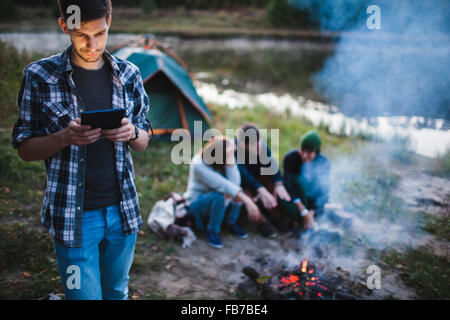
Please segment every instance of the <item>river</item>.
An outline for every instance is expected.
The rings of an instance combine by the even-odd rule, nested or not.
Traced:
[[[338,134],[369,136],[386,139],[396,136],[403,136],[408,138],[410,142],[409,148],[416,153],[429,157],[435,157],[450,149],[450,133],[449,119],[428,117],[424,114],[410,115],[380,115],[365,117],[340,112],[339,106],[328,105],[326,101],[315,89],[310,77],[321,70],[327,58],[333,54],[333,44],[319,43],[295,40],[246,39],[242,38],[213,40],[201,39],[182,39],[175,37],[162,37],[157,39],[166,44],[188,63],[196,79],[195,84],[199,94],[207,103],[215,103],[226,105],[232,109],[247,106],[263,105],[278,112],[289,112],[293,115],[300,116],[310,121],[316,126],[323,125],[327,126],[330,132]],[[59,52],[69,44],[69,38],[61,32],[44,32],[42,33],[0,33],[0,40],[14,45],[17,49],[42,55],[50,55]],[[108,44],[111,49],[129,41],[140,39],[143,35],[119,34],[110,34]]]

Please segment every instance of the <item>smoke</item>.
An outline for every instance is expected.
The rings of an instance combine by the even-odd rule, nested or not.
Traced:
[[[426,240],[424,233],[420,228],[417,216],[407,209],[401,197],[401,193],[398,189],[399,175],[392,170],[394,160],[391,155],[396,154],[397,146],[388,147],[380,144],[366,147],[351,155],[337,157],[331,161],[331,185],[330,200],[323,215],[316,219],[315,228],[302,234],[299,243],[302,252],[301,257],[315,261],[322,261],[332,268],[340,267],[348,270],[355,274],[361,274],[362,270],[372,264],[376,264],[378,259],[374,253],[393,248],[401,250],[422,245]]]
[[[432,0],[428,1],[416,0],[395,1],[387,0],[294,0],[289,2],[300,9],[308,10],[310,17],[320,23],[322,30],[342,31],[333,56],[327,60],[323,69],[314,77],[315,87],[328,101],[345,113],[367,117],[386,115],[397,115],[435,117],[450,120],[450,83],[449,79],[450,69],[449,59],[450,47],[450,2],[445,0]],[[381,30],[369,30],[365,22],[372,15],[366,11],[369,5],[377,5],[380,9]]]

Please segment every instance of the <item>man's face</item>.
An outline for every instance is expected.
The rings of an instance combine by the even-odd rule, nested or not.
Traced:
[[[94,63],[100,60],[105,49],[107,41],[109,28],[111,23],[111,16],[108,19],[102,18],[86,22],[82,22],[80,29],[69,30],[62,19],[59,20],[60,25],[66,34],[70,35],[75,54],[82,60],[87,63]]]
[[[249,144],[246,146],[243,141],[238,141],[239,147],[245,150],[247,152],[245,153],[256,155],[260,152],[259,151],[261,144],[261,140],[254,144]]]
[[[312,161],[315,157],[317,153],[318,152],[314,151],[301,150],[300,153],[300,157],[301,155],[302,162],[308,162]]]

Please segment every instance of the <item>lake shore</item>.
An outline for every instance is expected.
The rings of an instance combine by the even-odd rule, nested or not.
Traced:
[[[215,10],[157,10],[151,15],[144,15],[139,8],[115,8],[110,33],[125,33],[152,34],[156,36],[174,36],[182,38],[197,38],[220,39],[241,37],[255,39],[284,39],[326,42],[332,42],[338,38],[338,33],[332,32],[321,32],[317,30],[301,30],[290,28],[275,28],[266,21],[264,9]],[[47,32],[60,30],[56,19],[52,15],[51,10],[43,8],[33,9],[20,8],[18,19],[7,21],[0,21],[0,32]]]

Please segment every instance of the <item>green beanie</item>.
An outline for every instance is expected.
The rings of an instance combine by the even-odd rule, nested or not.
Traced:
[[[317,131],[313,130],[311,130],[302,136],[301,141],[301,148],[302,150],[311,151],[315,151],[318,153],[320,152],[321,144],[322,144],[321,139]]]

